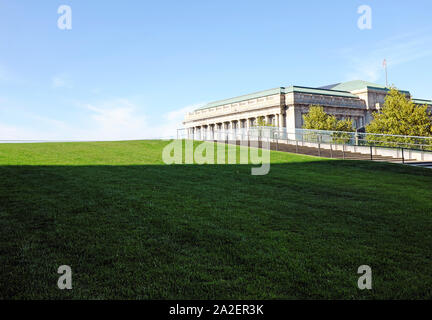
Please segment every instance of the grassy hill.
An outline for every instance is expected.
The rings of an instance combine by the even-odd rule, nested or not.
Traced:
[[[251,176],[251,165],[164,165],[161,159],[162,149],[169,142],[157,141],[130,141],[124,142],[17,144],[0,144],[0,298],[48,298],[237,299],[311,298],[330,299],[432,298],[432,170],[381,163],[334,160],[272,152],[271,172],[265,176]],[[360,291],[357,287],[357,267],[365,264],[371,266],[373,274],[373,290]],[[73,290],[59,290],[57,268],[61,265],[71,265],[73,274]]]

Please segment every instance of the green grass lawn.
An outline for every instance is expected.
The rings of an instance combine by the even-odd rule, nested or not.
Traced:
[[[432,170],[385,163],[333,160],[275,152],[271,154],[272,163],[270,173],[264,176],[251,176],[251,165],[164,165],[161,159],[162,150],[168,141],[131,141],[127,142],[17,144],[0,144],[0,299],[62,298],[88,299],[282,299],[286,298],[333,299],[432,298]],[[357,287],[357,267],[364,264],[372,266],[374,289],[361,291]],[[59,290],[57,268],[61,265],[71,265],[73,274],[73,290]]]

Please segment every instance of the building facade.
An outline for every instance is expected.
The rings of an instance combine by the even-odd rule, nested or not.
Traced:
[[[303,127],[303,116],[308,112],[311,105],[321,105],[326,113],[333,115],[340,119],[351,119],[356,129],[363,127],[372,120],[372,113],[378,111],[383,105],[388,89],[380,85],[360,80],[356,80],[317,88],[313,88],[296,86],[276,88],[218,101],[210,103],[201,108],[187,114],[183,123],[187,131],[188,136],[194,136],[199,135],[203,132],[210,132],[227,130],[246,129],[256,125],[258,119],[263,117],[267,123],[289,130]],[[412,100],[417,104],[422,105],[427,104],[432,111],[432,100]],[[401,90],[407,97],[411,98],[410,92]]]

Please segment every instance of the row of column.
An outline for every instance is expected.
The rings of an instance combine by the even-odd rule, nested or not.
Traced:
[[[239,129],[248,129],[252,127],[257,125],[257,117],[252,117],[250,118],[220,122],[212,124],[198,126],[187,128],[187,134],[189,138],[201,139],[205,139],[208,132],[213,136],[209,139],[213,139],[215,131],[225,131],[230,130],[234,132]],[[277,127],[284,127],[283,119],[283,115],[279,114],[270,114],[263,117],[266,123],[273,125]]]

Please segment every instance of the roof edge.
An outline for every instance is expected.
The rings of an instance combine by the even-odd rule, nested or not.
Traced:
[[[270,89],[259,91],[253,92],[248,94],[237,96],[230,98],[213,101],[208,103],[204,106],[195,110],[195,111],[207,109],[229,103],[234,103],[244,101],[250,99],[252,99],[252,96],[259,95],[259,97],[263,97],[275,94],[280,93],[286,88],[284,87],[276,87]],[[231,100],[238,100],[236,101],[228,102]]]

